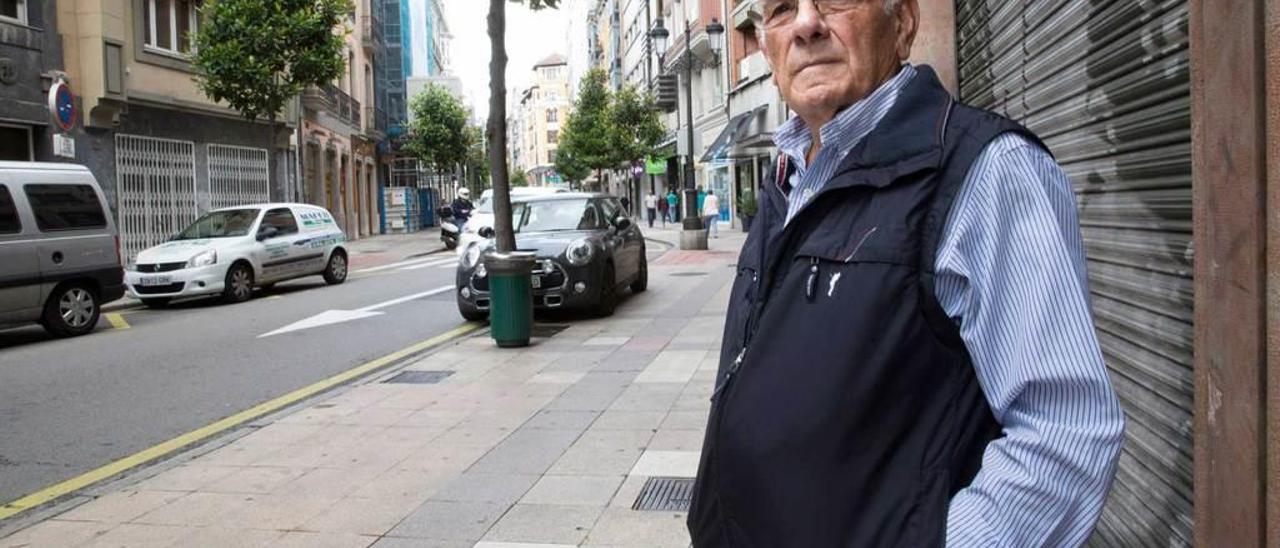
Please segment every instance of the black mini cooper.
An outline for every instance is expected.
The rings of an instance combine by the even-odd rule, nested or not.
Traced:
[[[518,249],[537,252],[537,261],[532,278],[534,304],[536,309],[590,309],[601,315],[611,315],[617,305],[620,288],[628,287],[635,293],[646,291],[648,280],[645,240],[639,228],[629,219],[616,198],[609,195],[592,193],[564,193],[551,195],[523,197],[513,200],[512,209]],[[490,303],[488,274],[481,260],[482,253],[493,245],[492,238],[474,243],[464,251],[457,269],[457,303],[461,315],[470,322],[488,319]]]

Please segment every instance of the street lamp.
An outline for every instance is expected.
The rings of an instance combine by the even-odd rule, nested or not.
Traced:
[[[703,229],[700,213],[697,209],[697,192],[694,182],[693,152],[694,146],[692,101],[692,74],[693,70],[692,33],[688,19],[685,19],[685,49],[687,57],[685,64],[685,80],[687,139],[688,144],[685,161],[684,202],[684,210],[683,229],[699,231]],[[723,48],[723,36],[726,28],[714,17],[704,30],[707,36],[712,55],[711,63],[719,59]],[[659,52],[660,65],[665,65],[665,55],[667,43],[670,34],[664,25],[663,20],[658,18],[648,36],[653,40]]]

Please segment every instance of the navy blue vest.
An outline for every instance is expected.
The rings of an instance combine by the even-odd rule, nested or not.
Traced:
[[[696,547],[819,547],[942,546],[949,500],[976,476],[986,446],[1002,432],[984,397],[958,330],[934,297],[934,258],[949,210],[973,162],[997,135],[1014,131],[1043,146],[1031,133],[1005,118],[956,103],[928,66],[922,66],[884,119],[845,159],[833,178],[791,224],[784,227],[786,167],[781,169],[783,186],[768,181],[760,191],[760,212],[742,251],[727,316],[720,368],[688,525]]]

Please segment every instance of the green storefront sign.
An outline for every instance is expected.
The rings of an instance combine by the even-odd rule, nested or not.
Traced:
[[[649,175],[661,175],[665,174],[667,165],[665,159],[656,157],[647,157],[645,171]]]

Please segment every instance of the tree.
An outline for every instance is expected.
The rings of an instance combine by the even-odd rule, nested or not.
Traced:
[[[510,252],[516,250],[506,166],[507,151],[506,132],[506,88],[505,73],[508,61],[505,48],[505,11],[507,0],[491,0],[487,23],[491,46],[490,81],[490,110],[487,131],[489,150],[490,171],[493,177],[495,228],[497,249],[501,252]],[[528,0],[529,8],[536,10],[546,7],[556,8],[560,0]]]
[[[468,114],[466,108],[446,88],[430,83],[426,88],[411,99],[410,105],[411,115],[404,150],[436,173],[446,173],[466,162],[474,134],[467,129]]]
[[[276,121],[287,104],[309,86],[320,86],[335,80],[345,72],[344,39],[349,30],[342,23],[354,7],[347,0],[209,0],[200,11],[202,19],[195,37],[196,47],[192,59],[198,86],[211,100],[225,102],[251,121],[268,118],[271,148],[276,146]],[[273,175],[275,158],[271,153],[269,159]]]
[[[464,166],[467,176],[467,183],[474,194],[479,195],[488,185],[487,181],[490,175],[487,157],[487,145],[483,130],[477,126],[468,126],[467,130],[469,146]]]
[[[590,173],[590,169],[585,166],[576,156],[572,150],[566,150],[562,144],[557,150],[556,159],[554,163],[556,171],[567,181],[570,183],[570,188],[574,187],[576,183],[580,184]]]
[[[527,173],[522,169],[516,168],[509,177],[509,182],[512,188],[523,187],[529,186],[527,178]]]
[[[666,127],[660,118],[655,99],[649,94],[642,94],[633,86],[627,86],[615,94],[610,111],[612,142],[615,164],[628,163],[643,159],[652,154],[657,146],[666,136]]]
[[[617,151],[618,138],[614,134],[611,110],[612,96],[606,84],[607,75],[602,69],[592,69],[585,74],[581,82],[577,98],[561,132],[557,160],[558,169],[567,176],[567,170],[561,169],[560,155],[568,156],[563,163],[572,170],[576,168],[595,171],[599,181],[602,170],[616,167],[620,161]]]

